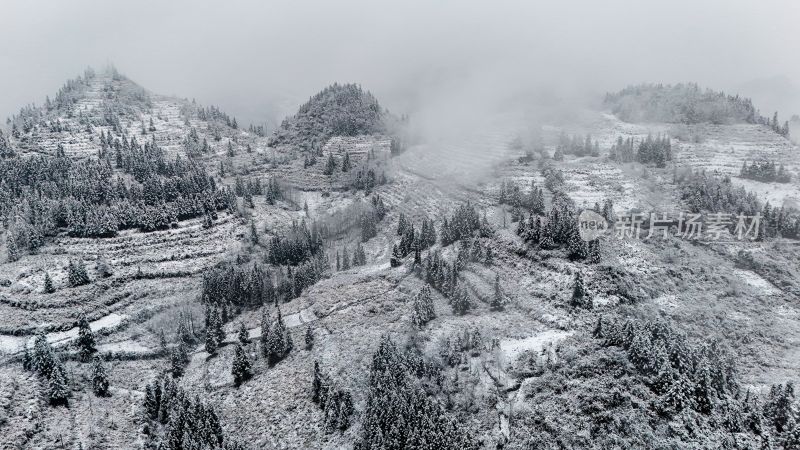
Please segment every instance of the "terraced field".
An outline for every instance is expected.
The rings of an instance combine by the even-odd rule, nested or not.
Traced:
[[[0,313],[5,318],[0,331],[0,352],[17,353],[26,338],[36,331],[54,332],[70,330],[80,313],[86,312],[92,321],[115,315],[132,318],[146,309],[171,307],[163,301],[179,297],[179,302],[196,297],[202,275],[210,267],[227,258],[236,251],[248,228],[246,220],[223,212],[211,228],[203,228],[201,219],[185,220],[172,229],[145,233],[134,230],[121,231],[116,237],[100,239],[74,238],[63,235],[51,239],[34,254],[24,256],[19,261],[0,265]],[[109,92],[140,93],[147,101],[129,102],[129,96],[119,100],[127,114],[120,115],[120,124],[127,139],[137,139],[140,143],[154,141],[167,153],[168,158],[186,158],[184,139],[195,128],[201,141],[206,138],[212,151],[199,157],[213,174],[222,160],[233,170],[217,180],[222,184],[233,183],[234,176],[242,173],[265,179],[272,173],[267,164],[253,164],[265,160],[266,140],[215,121],[201,120],[195,112],[198,106],[184,100],[147,93],[129,80],[102,73],[91,79],[70,111],[51,119],[49,123],[59,123],[61,131],[40,127],[16,144],[23,154],[55,155],[60,144],[66,155],[73,158],[95,158],[101,150],[100,134],[111,132],[114,127],[105,124],[104,107],[113,97]],[[292,220],[303,218],[302,208],[290,200],[274,206],[267,205],[262,197],[255,196],[256,208],[249,214],[261,229],[275,232],[289,228]],[[93,284],[71,289],[67,284],[67,267],[70,261],[84,260]],[[45,273],[52,278],[56,292],[48,295],[43,292]],[[104,278],[96,268],[101,261],[112,269],[113,275]],[[80,124],[86,117],[94,124],[90,130]],[[234,158],[227,155],[228,141],[234,146]],[[215,133],[223,137],[218,141],[214,139]]]

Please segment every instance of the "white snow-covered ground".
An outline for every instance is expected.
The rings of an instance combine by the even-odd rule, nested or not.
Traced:
[[[316,320],[316,317],[313,312],[310,308],[306,308],[297,313],[287,315],[284,319],[286,326],[290,328],[296,327],[310,322]]]
[[[507,365],[512,363],[523,353],[528,351],[537,353],[547,346],[555,343],[573,334],[573,331],[566,331],[553,329],[540,332],[530,337],[519,339],[505,339],[500,342],[500,348],[502,356],[502,364]]]
[[[16,353],[22,350],[24,345],[31,345],[34,339],[33,337],[11,336],[0,336],[0,353],[5,353],[9,354]],[[89,323],[92,331],[97,332],[106,328],[112,328],[120,325],[128,316],[115,313],[111,313],[99,319]],[[55,346],[65,345],[78,337],[78,327],[66,331],[50,333],[46,335],[48,342]]]
[[[800,208],[800,185],[794,180],[789,183],[769,183],[737,177],[732,177],[731,181],[733,185],[744,187],[748,191],[752,192],[758,196],[758,198],[765,202],[769,201],[772,206],[779,207],[783,206],[794,208]]]
[[[766,295],[776,295],[781,292],[768,281],[759,275],[749,270],[735,269],[733,275],[743,281],[748,285],[756,289]]]
[[[129,339],[124,341],[102,344],[97,347],[99,353],[115,353],[119,352],[132,353],[149,353],[152,349],[143,345],[135,340]]]

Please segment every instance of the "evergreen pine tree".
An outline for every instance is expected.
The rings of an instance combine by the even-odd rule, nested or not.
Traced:
[[[250,239],[252,244],[257,245],[259,242],[259,237],[256,225],[253,219],[250,222]]]
[[[555,247],[554,225],[548,220],[540,229],[540,233],[539,246],[543,249],[551,249]]]
[[[68,267],[68,279],[70,287],[75,287],[91,283],[85,266],[82,260],[78,260],[77,262],[73,261],[70,261]]]
[[[329,152],[328,158],[323,172],[326,175],[332,175],[336,169],[337,165],[332,152]]]
[[[20,257],[20,252],[15,238],[13,232],[7,232],[7,247],[6,245],[7,252],[7,258],[9,262],[17,261]]]
[[[405,257],[412,251],[412,247],[415,237],[415,233],[414,229],[413,224],[410,224],[406,229],[402,237],[398,248],[400,252],[401,257]]]
[[[533,188],[533,193],[531,201],[531,209],[533,213],[538,214],[543,214],[545,211],[544,196],[542,188]]]
[[[494,285],[494,294],[492,300],[490,304],[490,308],[494,310],[503,310],[505,306],[505,299],[502,293],[500,285],[500,279],[499,274],[496,274]]]
[[[168,348],[165,334],[163,328],[159,330],[159,348],[161,355],[166,356],[168,352]]]
[[[268,343],[270,332],[271,323],[268,311],[264,308],[261,319],[260,324],[261,331],[260,338],[260,348],[262,355],[266,357],[268,353]]]
[[[157,381],[154,383],[148,383],[145,387],[145,393],[143,403],[145,411],[145,418],[152,420],[157,420],[160,407],[161,393],[161,386]]]
[[[403,236],[405,233],[406,228],[408,225],[406,218],[404,213],[400,212],[398,221],[397,234],[399,236]]]
[[[23,369],[27,371],[29,371],[33,369],[33,358],[31,353],[27,346],[25,346],[23,353],[22,363],[23,365]]]
[[[178,326],[176,332],[176,336],[180,344],[189,345],[194,343],[195,339],[194,335],[190,332],[187,326],[186,322],[187,322],[183,316],[179,318]]]
[[[362,266],[366,264],[366,258],[364,249],[360,242],[358,243],[355,251],[353,257],[352,266]]]
[[[393,245],[392,253],[390,259],[390,264],[391,268],[398,267],[402,264],[402,257],[399,250],[397,244]]]
[[[464,315],[470,310],[472,306],[467,291],[461,287],[457,287],[453,295],[452,300],[452,306],[454,314],[459,315]]]
[[[228,309],[225,305],[221,305],[220,308],[213,307],[212,311],[215,316],[213,322],[212,330],[215,335],[217,344],[218,346],[222,344],[226,337],[223,326],[224,326],[225,320],[227,320],[227,313]]]
[[[577,227],[573,227],[570,232],[569,239],[567,243],[567,247],[569,258],[572,260],[582,260],[586,259],[589,253],[588,249],[587,242],[582,239],[578,230]]]
[[[668,359],[661,362],[653,382],[652,387],[657,394],[662,395],[669,391],[676,379],[676,374]]]
[[[350,393],[341,389],[337,389],[330,393],[323,406],[323,410],[325,418],[324,423],[326,432],[332,432],[336,430],[342,431],[348,428],[350,423],[350,416],[354,410],[353,405],[352,397]]]
[[[344,172],[348,172],[351,168],[351,164],[349,152],[346,151],[343,159],[342,166],[342,171]]]
[[[329,386],[329,382],[326,376],[321,372],[318,361],[315,360],[312,377],[312,401],[322,406],[326,403]]]
[[[252,377],[252,370],[250,361],[242,345],[238,344],[237,343],[231,371],[234,378],[234,383],[238,388],[243,382]]]
[[[696,371],[693,377],[695,382],[694,401],[696,408],[699,412],[706,414],[711,414],[713,407],[713,386],[712,386],[709,362],[706,358],[703,358],[698,362]]]
[[[384,338],[373,357],[370,372],[367,399],[364,411],[360,435],[355,446],[360,449],[377,449],[382,448],[405,449],[421,449],[425,448],[473,450],[479,448],[477,442],[455,418],[446,413],[443,406],[437,401],[431,399],[418,384],[414,382],[408,367],[404,362],[403,354],[391,340]]]
[[[311,326],[306,327],[306,332],[304,337],[305,345],[305,349],[310,351],[313,347],[314,339],[314,335]]]
[[[283,320],[280,309],[277,309],[276,319],[271,322],[267,329],[266,338],[263,338],[264,332],[262,328],[262,337],[263,351],[268,360],[269,365],[274,365],[286,356],[291,350],[293,346],[290,334]]]
[[[484,262],[485,265],[490,266],[493,264],[494,260],[494,252],[491,246],[487,246],[485,251]]]
[[[170,413],[173,406],[175,406],[174,402],[178,393],[175,382],[170,377],[163,377],[163,383],[155,382],[156,386],[156,397],[158,400],[157,404],[158,408],[156,413],[156,417],[159,422],[163,424],[167,423],[170,417]],[[159,383],[163,386],[159,389]],[[160,398],[158,395],[159,391],[161,392]]]
[[[184,368],[188,361],[188,356],[185,344],[179,343],[172,351],[170,358],[170,371],[174,379],[181,377],[184,373]]]
[[[45,273],[44,286],[44,292],[47,293],[54,293],[56,289],[55,288],[52,279],[49,274],[50,273]]]
[[[210,213],[205,213],[203,217],[203,222],[202,227],[206,229],[208,229],[212,228],[214,224],[212,216]]]
[[[51,372],[48,382],[48,397],[50,404],[55,405],[67,404],[70,392],[69,390],[68,381],[64,367],[60,364],[57,364]]]
[[[219,344],[217,340],[217,336],[213,329],[214,328],[207,328],[205,340],[205,351],[211,355],[215,355],[217,351]]]
[[[534,245],[538,245],[540,241],[541,237],[541,218],[531,215],[529,218],[529,230],[528,241]]]
[[[96,345],[95,338],[88,321],[85,315],[83,313],[78,320],[78,336],[76,340],[76,344],[81,358],[84,362],[89,361],[91,357],[96,351]]]
[[[97,396],[103,397],[109,395],[109,383],[108,378],[100,357],[95,356],[94,358],[92,374],[92,384],[93,390]]]
[[[421,327],[436,317],[430,287],[429,285],[425,285],[417,295],[415,295],[413,302],[411,319],[413,324],[418,327]]]
[[[217,323],[222,319],[216,306],[206,305],[205,314],[205,350],[211,355],[215,354],[221,342],[218,331],[219,324]]]
[[[573,307],[591,309],[592,307],[592,302],[587,293],[585,287],[583,279],[581,272],[576,272],[574,283],[573,292],[571,300],[571,304]]]
[[[435,245],[437,241],[437,235],[435,227],[433,221],[428,221],[428,226],[427,231],[424,235],[425,248],[431,247]]]
[[[653,344],[650,338],[650,333],[637,328],[634,334],[633,339],[628,349],[628,359],[642,372],[649,375],[654,366],[653,361]]]
[[[527,226],[528,225],[523,216],[522,218],[520,218],[516,232],[516,234],[524,239],[528,234],[529,232]]]
[[[40,376],[49,377],[57,362],[52,348],[44,334],[41,333],[36,336],[34,343],[33,354],[31,360],[31,366]]]
[[[663,413],[670,415],[678,413],[684,409],[693,406],[693,400],[692,398],[693,386],[692,382],[683,374],[676,372],[674,379],[664,394],[660,397],[657,408]]]
[[[342,252],[342,257],[341,270],[349,270],[351,267],[351,261],[349,256],[347,247],[345,247]]]
[[[240,322],[240,324],[238,334],[238,338],[239,342],[243,345],[248,345],[251,341],[251,340],[249,336],[249,332],[247,328],[243,322]]]
[[[771,420],[777,431],[781,432],[790,431],[794,424],[790,423],[793,419],[794,390],[792,383],[787,383],[785,388],[778,386],[774,398],[771,402]]]

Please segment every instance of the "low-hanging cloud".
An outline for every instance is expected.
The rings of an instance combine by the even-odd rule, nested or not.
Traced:
[[[790,84],[767,84],[767,92],[741,93],[762,96],[764,111],[779,109],[787,115],[800,109],[780,92],[797,88],[794,80],[800,79],[800,59],[793,57],[800,48],[800,4],[793,1],[696,1],[648,2],[619,0],[556,2],[521,2],[427,1],[381,2],[362,0],[299,2],[98,1],[82,0],[68,2],[38,1],[5,4],[0,19],[0,38],[4,43],[0,113],[7,117],[29,102],[39,102],[87,65],[102,66],[111,61],[125,74],[154,92],[194,98],[205,104],[217,104],[244,122],[276,122],[309,96],[333,81],[361,83],[394,112],[417,114],[433,119],[451,116],[467,123],[488,112],[548,98],[555,105],[634,83],[694,81],[726,92],[747,87],[749,82],[783,77]]]

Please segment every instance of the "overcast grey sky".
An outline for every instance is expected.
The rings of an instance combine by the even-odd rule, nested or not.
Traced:
[[[193,98],[205,104],[216,104],[245,121],[261,120],[293,110],[297,103],[333,81],[362,83],[394,112],[412,112],[428,101],[458,104],[462,108],[501,104],[522,94],[547,92],[568,97],[620,88],[629,83],[695,81],[703,85],[753,96],[764,112],[779,107],[784,114],[800,113],[800,6],[797,0],[685,0],[491,1],[280,1],[49,1],[29,0],[3,4],[0,16],[0,87],[0,117],[15,113],[21,105],[52,95],[65,80],[81,72],[88,65],[101,67],[110,60],[124,73],[151,91]]]

